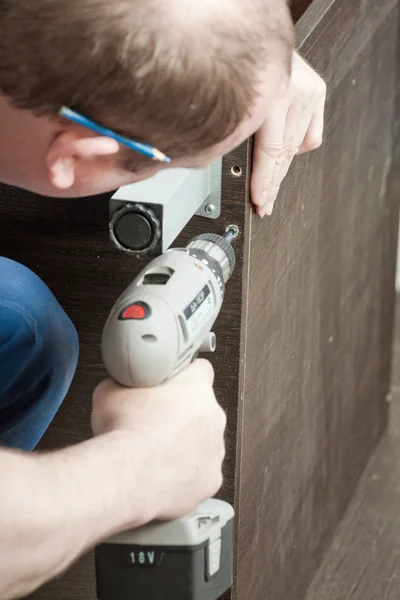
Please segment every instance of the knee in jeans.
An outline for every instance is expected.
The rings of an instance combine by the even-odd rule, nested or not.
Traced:
[[[53,373],[58,377],[64,378],[70,382],[75,372],[78,360],[79,350],[79,342],[77,333],[73,324],[58,303],[53,312],[52,317],[47,324],[43,324],[43,321],[38,321],[43,344],[42,351],[45,355],[47,364],[51,366]]]
[[[8,321],[8,327],[12,327],[17,331],[24,344],[31,344],[34,351],[44,359],[43,363],[51,370],[71,378],[75,370],[79,351],[79,344],[76,329],[54,296],[40,278],[24,266],[8,259],[0,258],[0,307],[14,313],[14,318]],[[3,328],[8,328],[3,318]]]

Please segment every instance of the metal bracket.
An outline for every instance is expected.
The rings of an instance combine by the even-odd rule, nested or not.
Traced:
[[[159,223],[159,232],[157,247],[147,249],[158,254],[166,251],[195,214],[206,218],[217,219],[221,213],[222,157],[208,167],[201,169],[165,169],[149,179],[119,189],[110,200],[111,217],[116,210],[122,210],[126,207],[133,212],[140,206],[140,212],[151,211]],[[147,252],[146,247],[139,252],[131,248],[123,248],[117,243],[111,231],[111,239],[118,248],[138,254],[143,254]]]
[[[220,158],[208,167],[209,173],[209,194],[195,214],[208,218],[215,219],[219,218],[221,214],[222,190],[222,175],[223,159]]]

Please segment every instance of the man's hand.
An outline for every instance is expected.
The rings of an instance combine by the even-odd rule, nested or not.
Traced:
[[[200,360],[173,380],[158,388],[134,390],[120,387],[110,381],[104,382],[95,390],[92,421],[95,438],[55,452],[26,454],[0,448],[0,479],[2,483],[0,498],[0,599],[7,600],[24,597],[48,580],[62,572],[83,552],[114,533],[142,525],[153,519],[172,519],[187,513],[202,501],[214,495],[221,485],[226,417],[215,398],[213,390],[213,369],[207,361]]]
[[[286,95],[282,97],[272,106],[267,118],[255,137],[252,180],[251,181],[251,195],[259,216],[271,215],[281,184],[289,169],[295,155],[317,149],[322,144],[324,123],[324,112],[326,97],[326,86],[323,80],[300,56],[294,52],[291,78]]]
[[[139,467],[139,479],[132,483],[136,485],[135,496],[140,495],[142,506],[147,508],[145,518],[172,519],[184,515],[202,501],[214,495],[222,484],[222,464],[225,453],[224,446],[225,414],[217,402],[213,390],[214,373],[210,362],[198,359],[188,369],[164,385],[150,389],[130,389],[121,387],[110,380],[104,382],[95,390],[92,421],[92,427],[96,436],[111,432],[126,432],[133,457],[143,455],[140,449],[145,448],[144,464],[135,466],[136,476]],[[131,520],[137,519],[137,514],[132,511]],[[130,478],[129,470],[124,476]]]

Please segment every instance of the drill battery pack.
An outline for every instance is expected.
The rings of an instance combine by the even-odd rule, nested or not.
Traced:
[[[155,523],[114,537],[99,545],[95,551],[97,590],[98,600],[217,600],[231,587],[233,578],[233,568],[234,511],[230,505],[218,500],[209,500],[182,519],[166,523]]]

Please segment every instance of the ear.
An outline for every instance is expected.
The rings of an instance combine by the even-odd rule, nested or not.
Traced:
[[[92,163],[95,158],[116,154],[119,150],[119,146],[118,142],[108,137],[92,136],[83,135],[81,130],[68,129],[61,132],[55,137],[45,159],[49,174],[49,178],[53,186],[60,190],[66,190],[72,188],[77,179],[77,171],[79,163],[85,160],[90,160]]]

